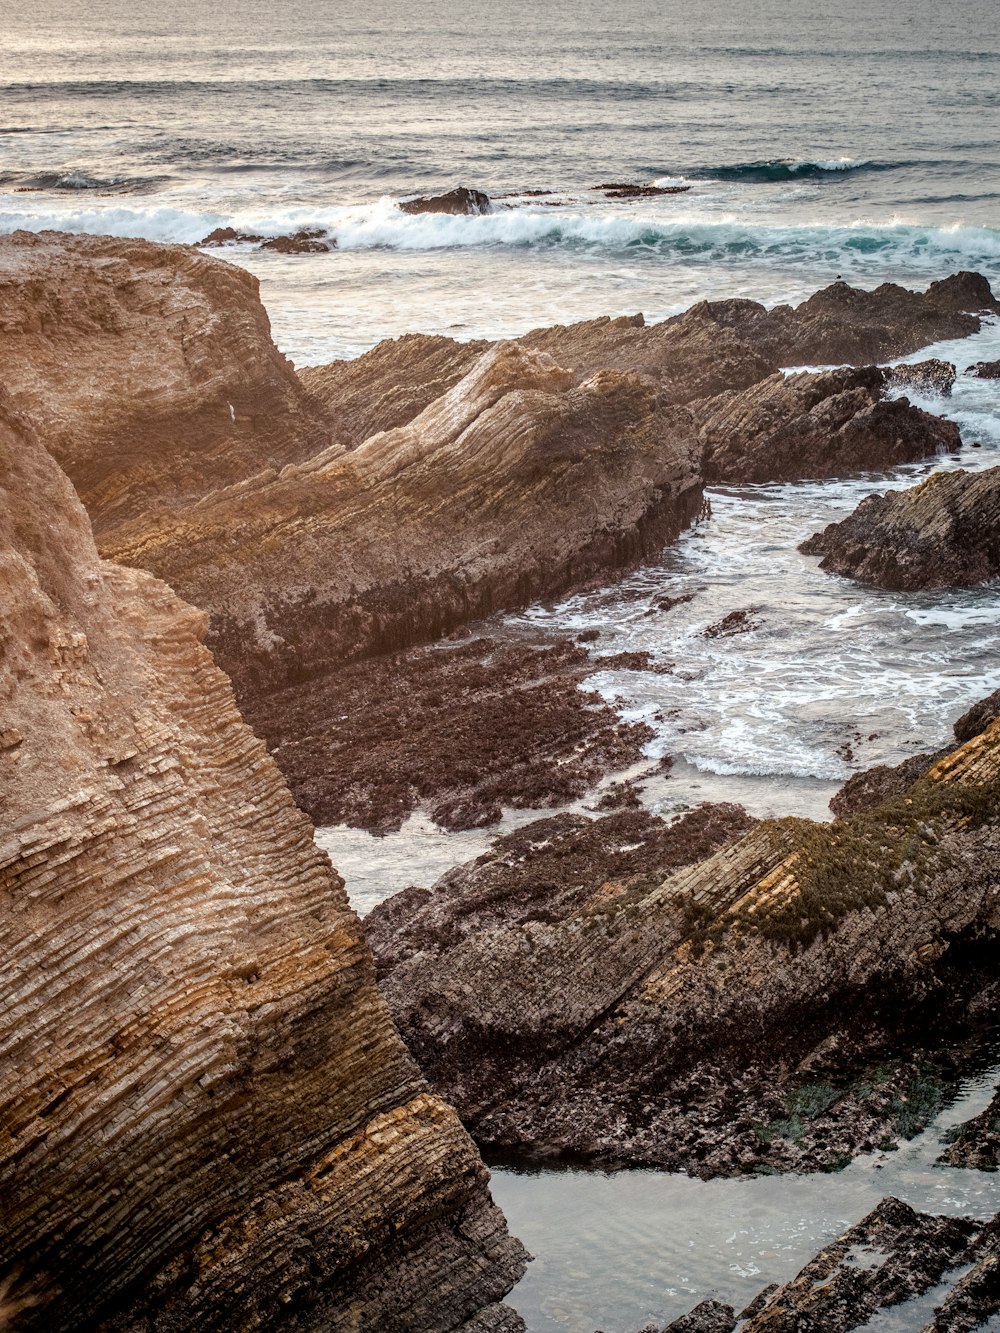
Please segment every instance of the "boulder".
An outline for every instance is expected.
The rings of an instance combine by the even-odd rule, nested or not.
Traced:
[[[399,207],[403,212],[413,215],[432,213],[455,215],[479,215],[491,213],[492,208],[489,196],[482,191],[462,186],[440,195],[420,197],[399,202]]]

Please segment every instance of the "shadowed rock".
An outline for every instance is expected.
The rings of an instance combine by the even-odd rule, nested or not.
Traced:
[[[885,470],[946,451],[957,451],[962,445],[958,426],[911,406],[906,399],[886,399],[886,375],[877,366],[865,368],[771,376],[740,392],[730,392],[697,405],[696,413],[704,449],[704,473],[708,483],[745,483],[841,476],[871,470]]]
[[[833,524],[800,545],[802,553],[821,556],[820,568],[890,590],[975,586],[1000,575],[1000,468],[977,473],[936,473],[907,490],[866,497],[848,518]]]
[[[967,373],[976,378],[991,379],[1000,378],[1000,360],[989,362],[983,361],[967,367]]]
[[[205,617],[148,574],[100,561],[82,504],[26,422],[0,396],[0,948],[0,1170],[6,1275],[29,1285],[19,1329],[218,1329],[437,1330],[456,1327],[486,1306],[495,1329],[523,1328],[512,1311],[494,1305],[523,1270],[524,1256],[489,1199],[486,1170],[451,1109],[431,1094],[398,1039],[375,985],[371,956],[342,887],[264,749],[239,717],[229,683],[202,645]]]
[[[956,379],[956,369],[953,364],[940,359],[930,359],[922,362],[894,366],[885,368],[884,372],[886,383],[889,387],[909,389],[922,393],[931,393],[946,396],[950,395]]]

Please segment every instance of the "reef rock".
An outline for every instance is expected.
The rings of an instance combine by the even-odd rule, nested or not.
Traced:
[[[4,345],[3,380],[14,400],[38,426],[47,446],[83,498],[100,544],[120,522],[181,509],[212,491],[264,470],[299,462],[328,447],[338,438],[328,415],[303,387],[289,362],[274,347],[254,276],[192,248],[91,236],[16,232],[0,239],[0,328]]]
[[[983,361],[967,367],[967,373],[976,378],[991,379],[995,379],[1000,378],[1000,360],[989,362]]]
[[[455,215],[479,215],[491,213],[492,209],[490,198],[485,192],[467,187],[459,187],[441,195],[421,197],[399,202],[399,207],[403,212],[413,215],[431,213]]]
[[[906,399],[886,399],[886,373],[875,367],[771,376],[740,392],[729,392],[698,405],[697,413],[704,450],[704,474],[708,483],[745,483],[841,476],[871,470],[885,470],[942,452],[960,449],[960,430],[955,424],[911,406]]]
[[[505,918],[502,898],[495,918],[460,934],[419,927],[417,939],[407,939],[408,919],[433,921],[431,899],[381,911],[391,928],[374,934],[384,990],[404,1039],[435,1086],[451,1098],[482,1145],[529,1154],[567,1153],[712,1175],[771,1168],[828,1169],[925,1124],[956,1074],[949,1038],[995,993],[993,955],[1000,926],[1000,722],[994,722],[894,801],[827,826],[796,819],[766,821],[701,863],[658,880],[644,877],[598,884],[555,919]]]
[[[394,649],[435,637],[468,620],[554,593],[633,564],[675,537],[697,512],[701,496],[696,444],[688,412],[663,406],[655,389],[634,375],[604,371],[579,385],[549,357],[508,342],[483,354],[467,375],[408,425],[374,435],[349,453],[339,447],[211,496],[170,525],[151,533],[144,522],[119,531],[110,552],[123,562],[149,568],[213,616],[209,643],[243,696],[319,674],[335,661]]]
[[[1000,575],[1000,467],[979,473],[955,472],[933,474],[921,483],[906,490],[865,497],[850,516],[814,535],[798,547],[803,553],[821,556],[820,568],[890,590],[975,586]]]
[[[0,1193],[3,1199],[5,1306],[18,1329],[231,1330],[248,1328],[403,1331],[523,1327],[513,1312],[495,1304],[522,1271],[524,1256],[489,1199],[486,1171],[452,1111],[430,1092],[400,1043],[375,985],[371,955],[337,878],[265,751],[239,717],[230,685],[201,643],[206,619],[150,575],[99,560],[86,515],[70,484],[7,398],[0,400],[0,892]]]

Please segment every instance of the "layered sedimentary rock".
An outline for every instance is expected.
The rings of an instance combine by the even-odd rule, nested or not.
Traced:
[[[0,327],[5,387],[41,430],[48,448],[70,477],[86,505],[99,540],[122,521],[178,509],[251,474],[304,460],[338,439],[328,415],[298,380],[291,365],[274,347],[254,276],[188,248],[101,237],[18,233],[0,238]]]
[[[212,610],[211,646],[244,695],[318,674],[333,662],[437,637],[457,624],[555,592],[637,562],[676,536],[697,511],[701,495],[696,443],[687,411],[663,406],[654,388],[629,373],[603,372],[578,385],[549,357],[507,342],[483,354],[468,374],[408,425],[377,434],[346,454],[339,447],[211,496],[172,524],[150,534],[144,522],[118,531],[111,551],[119,560],[151,569],[192,601]]]
[[[7,1306],[20,1307],[17,1329],[238,1329],[428,1330],[521,1327],[497,1302],[522,1270],[523,1256],[488,1197],[486,1171],[452,1111],[431,1093],[403,1049],[375,986],[371,956],[341,886],[270,759],[237,713],[230,685],[201,644],[206,618],[146,573],[99,561],[87,516],[67,480],[5,397],[0,402],[0,1171]]]
[[[439,825],[453,829],[483,827],[500,821],[503,808],[541,808],[564,805],[582,797],[604,773],[634,765],[653,733],[648,724],[622,721],[614,708],[580,685],[597,667],[583,647],[566,640],[526,644],[479,638],[349,663],[309,680],[244,700],[245,715],[258,735],[271,743],[299,804],[317,824],[348,824],[381,834],[398,829],[413,810],[422,805]]]
[[[890,590],[974,586],[1000,575],[1000,468],[977,473],[935,473],[909,490],[867,496],[847,518],[810,537],[799,549],[807,554],[822,556],[820,568]]]
[[[945,1051],[939,1038],[990,1014],[993,952],[1000,922],[1000,723],[994,722],[895,801],[828,826],[792,819],[766,822],[706,861],[652,884],[644,878],[599,887],[553,919],[507,921],[503,902],[463,938],[420,930],[420,948],[407,947],[407,917],[429,919],[426,902],[391,910],[392,932],[375,938],[385,993],[406,1041],[435,1085],[452,1098],[482,1144],[539,1153],[575,1153],[717,1174],[759,1167],[827,1167],[919,1127],[935,1110],[954,1071],[954,1044]]]
[[[873,365],[865,368],[771,376],[744,390],[728,392],[698,405],[697,413],[704,450],[704,475],[708,483],[745,483],[842,476],[869,470],[883,471],[942,452],[959,450],[961,441],[958,425],[911,406],[907,400],[886,398],[886,373]]]

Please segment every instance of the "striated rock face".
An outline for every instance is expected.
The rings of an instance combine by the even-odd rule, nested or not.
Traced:
[[[623,722],[614,709],[580,684],[596,667],[584,650],[566,640],[540,644],[500,643],[487,638],[431,647],[351,663],[304,682],[243,701],[247,720],[271,745],[300,805],[317,824],[348,824],[380,834],[396,830],[419,804],[440,826],[457,829],[487,826],[502,819],[502,807],[539,808],[563,805],[582,797],[604,773],[634,765],[653,734],[647,724]]]
[[[263,747],[240,720],[229,683],[201,644],[206,619],[148,574],[99,561],[85,512],[67,480],[5,397],[0,412],[0,948],[0,1164],[5,1270],[15,1274],[18,1329],[229,1329],[436,1330],[478,1327],[517,1329],[521,1321],[496,1303],[523,1269],[523,1255],[489,1199],[486,1171],[452,1111],[430,1092],[400,1044],[375,985],[370,954],[341,887]]]
[[[792,819],[762,823],[733,845],[660,881],[598,887],[556,921],[498,918],[460,936],[418,929],[416,948],[407,933],[432,908],[420,901],[382,910],[390,929],[375,936],[384,990],[403,1036],[432,1082],[451,1098],[479,1141],[492,1147],[544,1154],[564,1152],[715,1174],[769,1167],[830,1168],[861,1149],[915,1130],[933,1112],[954,1069],[930,1063],[919,1047],[959,1028],[993,982],[992,959],[1000,917],[999,723],[994,722],[895,801],[828,826]]]
[[[213,611],[211,646],[243,696],[318,674],[335,660],[390,650],[438,636],[458,623],[560,591],[638,561],[677,535],[696,513],[701,495],[695,439],[687,411],[663,406],[655,390],[634,375],[606,371],[579,385],[549,357],[508,342],[485,352],[467,376],[408,425],[373,436],[348,454],[339,448],[209,497],[175,523],[151,534],[143,523],[119,533],[110,552],[123,562],[150,568],[192,601]]]
[[[211,491],[263,470],[301,461],[338,439],[328,415],[299,382],[290,363],[275,349],[253,275],[188,248],[91,236],[18,232],[0,238],[0,330],[4,345],[3,379],[16,404],[28,412],[86,504],[99,541],[123,521],[184,507]]]
[[[336,416],[340,436],[353,447],[375,433],[408,424],[441,395],[457,385],[491,344],[484,341],[461,343],[443,336],[413,334],[383,341],[362,356],[300,371],[299,377],[308,390]]]
[[[822,556],[820,568],[894,591],[953,586],[970,587],[1000,575],[1000,468],[976,474],[964,472],[936,473],[906,491],[867,496],[849,517],[812,536],[798,547],[803,553]]]
[[[886,376],[877,366],[817,373],[775,374],[739,392],[728,392],[698,405],[697,413],[704,450],[704,474],[708,483],[740,483],[841,476],[868,470],[885,470],[942,452],[960,449],[960,431],[955,424],[911,406],[907,400],[885,398]]]

